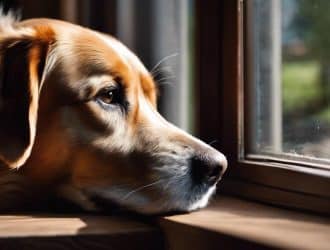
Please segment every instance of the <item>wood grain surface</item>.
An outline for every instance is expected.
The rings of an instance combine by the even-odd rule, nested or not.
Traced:
[[[330,218],[313,215],[274,207],[229,197],[219,197],[207,208],[190,214],[178,215],[163,218],[159,221],[167,235],[168,241],[172,244],[171,250],[181,249],[185,246],[190,249],[262,249],[273,248],[296,249],[330,249]]]
[[[157,222],[135,217],[76,214],[57,215],[45,214],[13,215],[0,215],[0,249],[8,250],[14,249],[93,249],[159,249],[182,250],[187,249],[191,250],[232,249],[272,249],[276,248],[293,249],[330,249],[330,218],[273,207],[230,197],[217,197],[208,208],[192,213],[158,218]]]
[[[44,249],[48,250],[57,249],[93,249],[91,250],[106,249],[163,249],[163,243],[160,231],[155,227],[143,222],[112,216],[76,215],[42,215],[4,215],[0,216],[0,249],[8,250],[15,249]]]

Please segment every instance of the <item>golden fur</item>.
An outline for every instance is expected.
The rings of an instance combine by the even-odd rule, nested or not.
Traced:
[[[155,213],[173,210],[191,210],[205,206],[227,165],[225,157],[219,152],[164,120],[156,110],[157,89],[153,79],[138,58],[117,40],[109,36],[72,24],[52,19],[33,19],[17,23],[12,17],[1,16],[0,21],[0,40],[1,52],[2,94],[0,98],[0,115],[4,122],[0,127],[0,155],[3,171],[0,180],[0,208],[10,208],[10,195],[16,199],[27,197],[21,193],[27,192],[26,186],[30,183],[39,188],[41,196],[57,193],[87,209],[96,209],[91,198],[97,196],[141,213]],[[98,97],[100,91],[108,87],[121,88],[126,103],[105,105]],[[191,176],[192,168],[190,161],[196,158],[200,159],[208,175],[204,182],[194,184]],[[23,186],[10,192],[6,191],[11,184],[16,187]],[[205,184],[213,176],[212,185]],[[205,170],[198,170],[200,175],[204,175]],[[13,202],[13,206],[18,206],[19,202]],[[216,171],[212,175],[208,171]]]

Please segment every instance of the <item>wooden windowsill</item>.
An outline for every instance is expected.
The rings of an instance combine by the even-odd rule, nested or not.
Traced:
[[[208,208],[189,214],[179,215],[166,217],[161,219],[160,223],[166,235],[171,250],[182,249],[260,249],[270,248],[301,249],[330,249],[330,219],[326,218],[278,208],[229,197],[218,197]]]
[[[272,207],[230,197],[217,197],[208,208],[189,214],[171,216],[160,218],[155,221],[159,226],[142,221],[115,216],[91,215],[4,215],[0,216],[0,249],[64,249],[165,249],[178,250],[187,249],[191,250],[196,249],[206,250],[211,249],[269,249],[273,248],[318,249],[330,249],[330,219],[323,217]]]
[[[129,250],[134,249],[163,249],[163,240],[162,235],[159,229],[146,223],[116,216],[80,215],[39,215],[4,215],[0,216],[0,249],[45,249],[49,250],[56,249],[91,249],[95,250],[102,249],[125,249]]]

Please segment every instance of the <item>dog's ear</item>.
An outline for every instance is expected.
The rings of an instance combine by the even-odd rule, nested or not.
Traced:
[[[34,35],[0,37],[0,133],[0,161],[11,168],[17,168],[24,164],[30,155],[34,142],[36,131],[39,96],[41,88],[47,56],[51,42],[49,36],[39,37],[35,29]]]

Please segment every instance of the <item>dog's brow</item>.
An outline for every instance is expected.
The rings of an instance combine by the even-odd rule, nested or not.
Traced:
[[[91,77],[95,75],[114,75],[114,72],[107,66],[105,62],[103,64],[101,58],[100,61],[97,63],[91,63],[91,61],[89,60],[84,61],[86,62],[82,62],[78,65],[78,69],[82,74],[83,75],[87,77]]]
[[[130,81],[130,76],[126,75],[124,75],[118,70],[116,68],[112,69],[105,65],[106,64],[101,62],[97,64],[92,64],[88,62],[84,63],[84,64],[79,66],[79,70],[81,73],[81,75],[83,75],[87,78],[91,78],[95,76],[100,76],[105,75],[109,76],[113,78],[115,82],[119,83],[124,87],[126,87]]]

